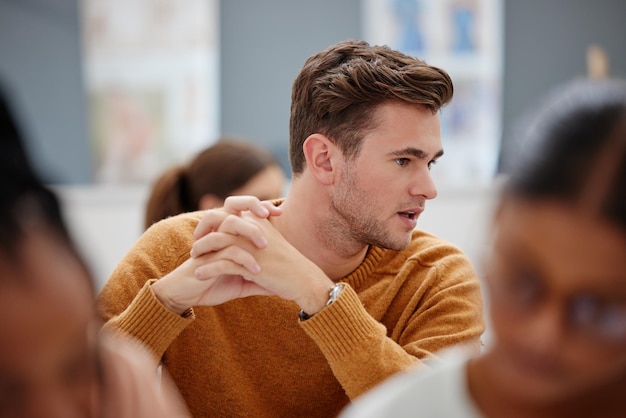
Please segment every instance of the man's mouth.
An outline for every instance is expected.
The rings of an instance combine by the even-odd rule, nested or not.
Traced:
[[[415,221],[423,211],[423,206],[417,206],[404,211],[400,211],[399,210],[398,215],[406,218],[410,220]]]

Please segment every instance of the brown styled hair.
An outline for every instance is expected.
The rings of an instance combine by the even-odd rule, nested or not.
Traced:
[[[198,210],[201,198],[207,194],[212,194],[223,200],[266,168],[280,165],[273,154],[263,148],[251,144],[245,141],[232,138],[224,138],[215,144],[198,153],[188,164],[173,167],[164,172],[153,184],[146,208],[144,223],[145,229],[160,220],[180,213]]]
[[[290,123],[290,146],[289,153],[293,177],[303,173],[305,161],[302,146],[307,137],[314,133],[321,133],[338,145],[346,157],[355,158],[360,150],[360,141],[365,133],[377,125],[372,115],[380,104],[390,101],[397,101],[426,107],[434,113],[451,100],[453,93],[453,84],[448,74],[441,69],[429,65],[417,58],[409,56],[385,46],[371,46],[364,41],[348,40],[334,45],[308,58],[293,84]]]

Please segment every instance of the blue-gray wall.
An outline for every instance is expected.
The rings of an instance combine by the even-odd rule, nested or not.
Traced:
[[[255,138],[276,152],[286,162],[290,92],[292,82],[307,56],[337,41],[361,36],[361,0],[264,0],[227,0],[221,2],[221,132]],[[0,80],[10,88],[30,139],[29,148],[37,165],[50,181],[62,183],[88,183],[92,178],[90,145],[87,140],[86,101],[82,83],[82,73],[78,0],[0,0]],[[626,37],[626,0],[505,0],[505,34],[503,102],[503,131],[506,135],[519,115],[549,88],[573,77],[584,76],[586,71],[585,50],[590,43],[600,44],[610,55],[611,74],[626,77],[626,55],[621,44]]]
[[[292,83],[307,57],[337,41],[360,37],[360,0],[323,0],[309,1],[275,0],[258,1],[250,0],[228,0],[221,2],[221,129],[223,133],[237,134],[260,141],[271,149],[281,160],[285,169],[289,172],[287,152],[291,89]]]
[[[610,59],[610,75],[626,78],[626,50],[624,44],[626,40],[626,0],[507,0],[505,4],[505,41],[502,118],[504,137],[501,167],[505,170],[514,154],[507,140],[519,117],[531,107],[536,99],[550,89],[570,79],[587,76],[586,50],[589,45],[596,44],[605,49]]]
[[[0,81],[7,91],[28,139],[27,148],[37,168],[47,181],[58,183],[88,183],[92,177],[91,150],[87,139],[87,127],[82,72],[78,0],[0,0]]]

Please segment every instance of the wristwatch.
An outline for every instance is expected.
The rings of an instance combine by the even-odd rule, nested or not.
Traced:
[[[332,304],[339,296],[341,292],[344,288],[344,283],[337,283],[330,288],[329,293],[329,298],[325,306]],[[304,321],[312,317],[314,314],[309,315],[302,310],[300,310],[298,314],[300,321]]]

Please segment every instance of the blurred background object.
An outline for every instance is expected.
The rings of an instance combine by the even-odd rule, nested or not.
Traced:
[[[590,45],[587,49],[587,74],[590,79],[600,79],[607,78],[609,74],[609,62],[608,57],[605,50],[601,46],[597,45]]]
[[[219,65],[218,42],[219,21],[217,0],[135,0],[131,2],[123,0],[82,0],[81,11],[83,66],[86,95],[88,100],[89,132],[94,164],[93,177],[95,181],[111,183],[146,182],[151,180],[162,168],[187,158],[218,136]]]

